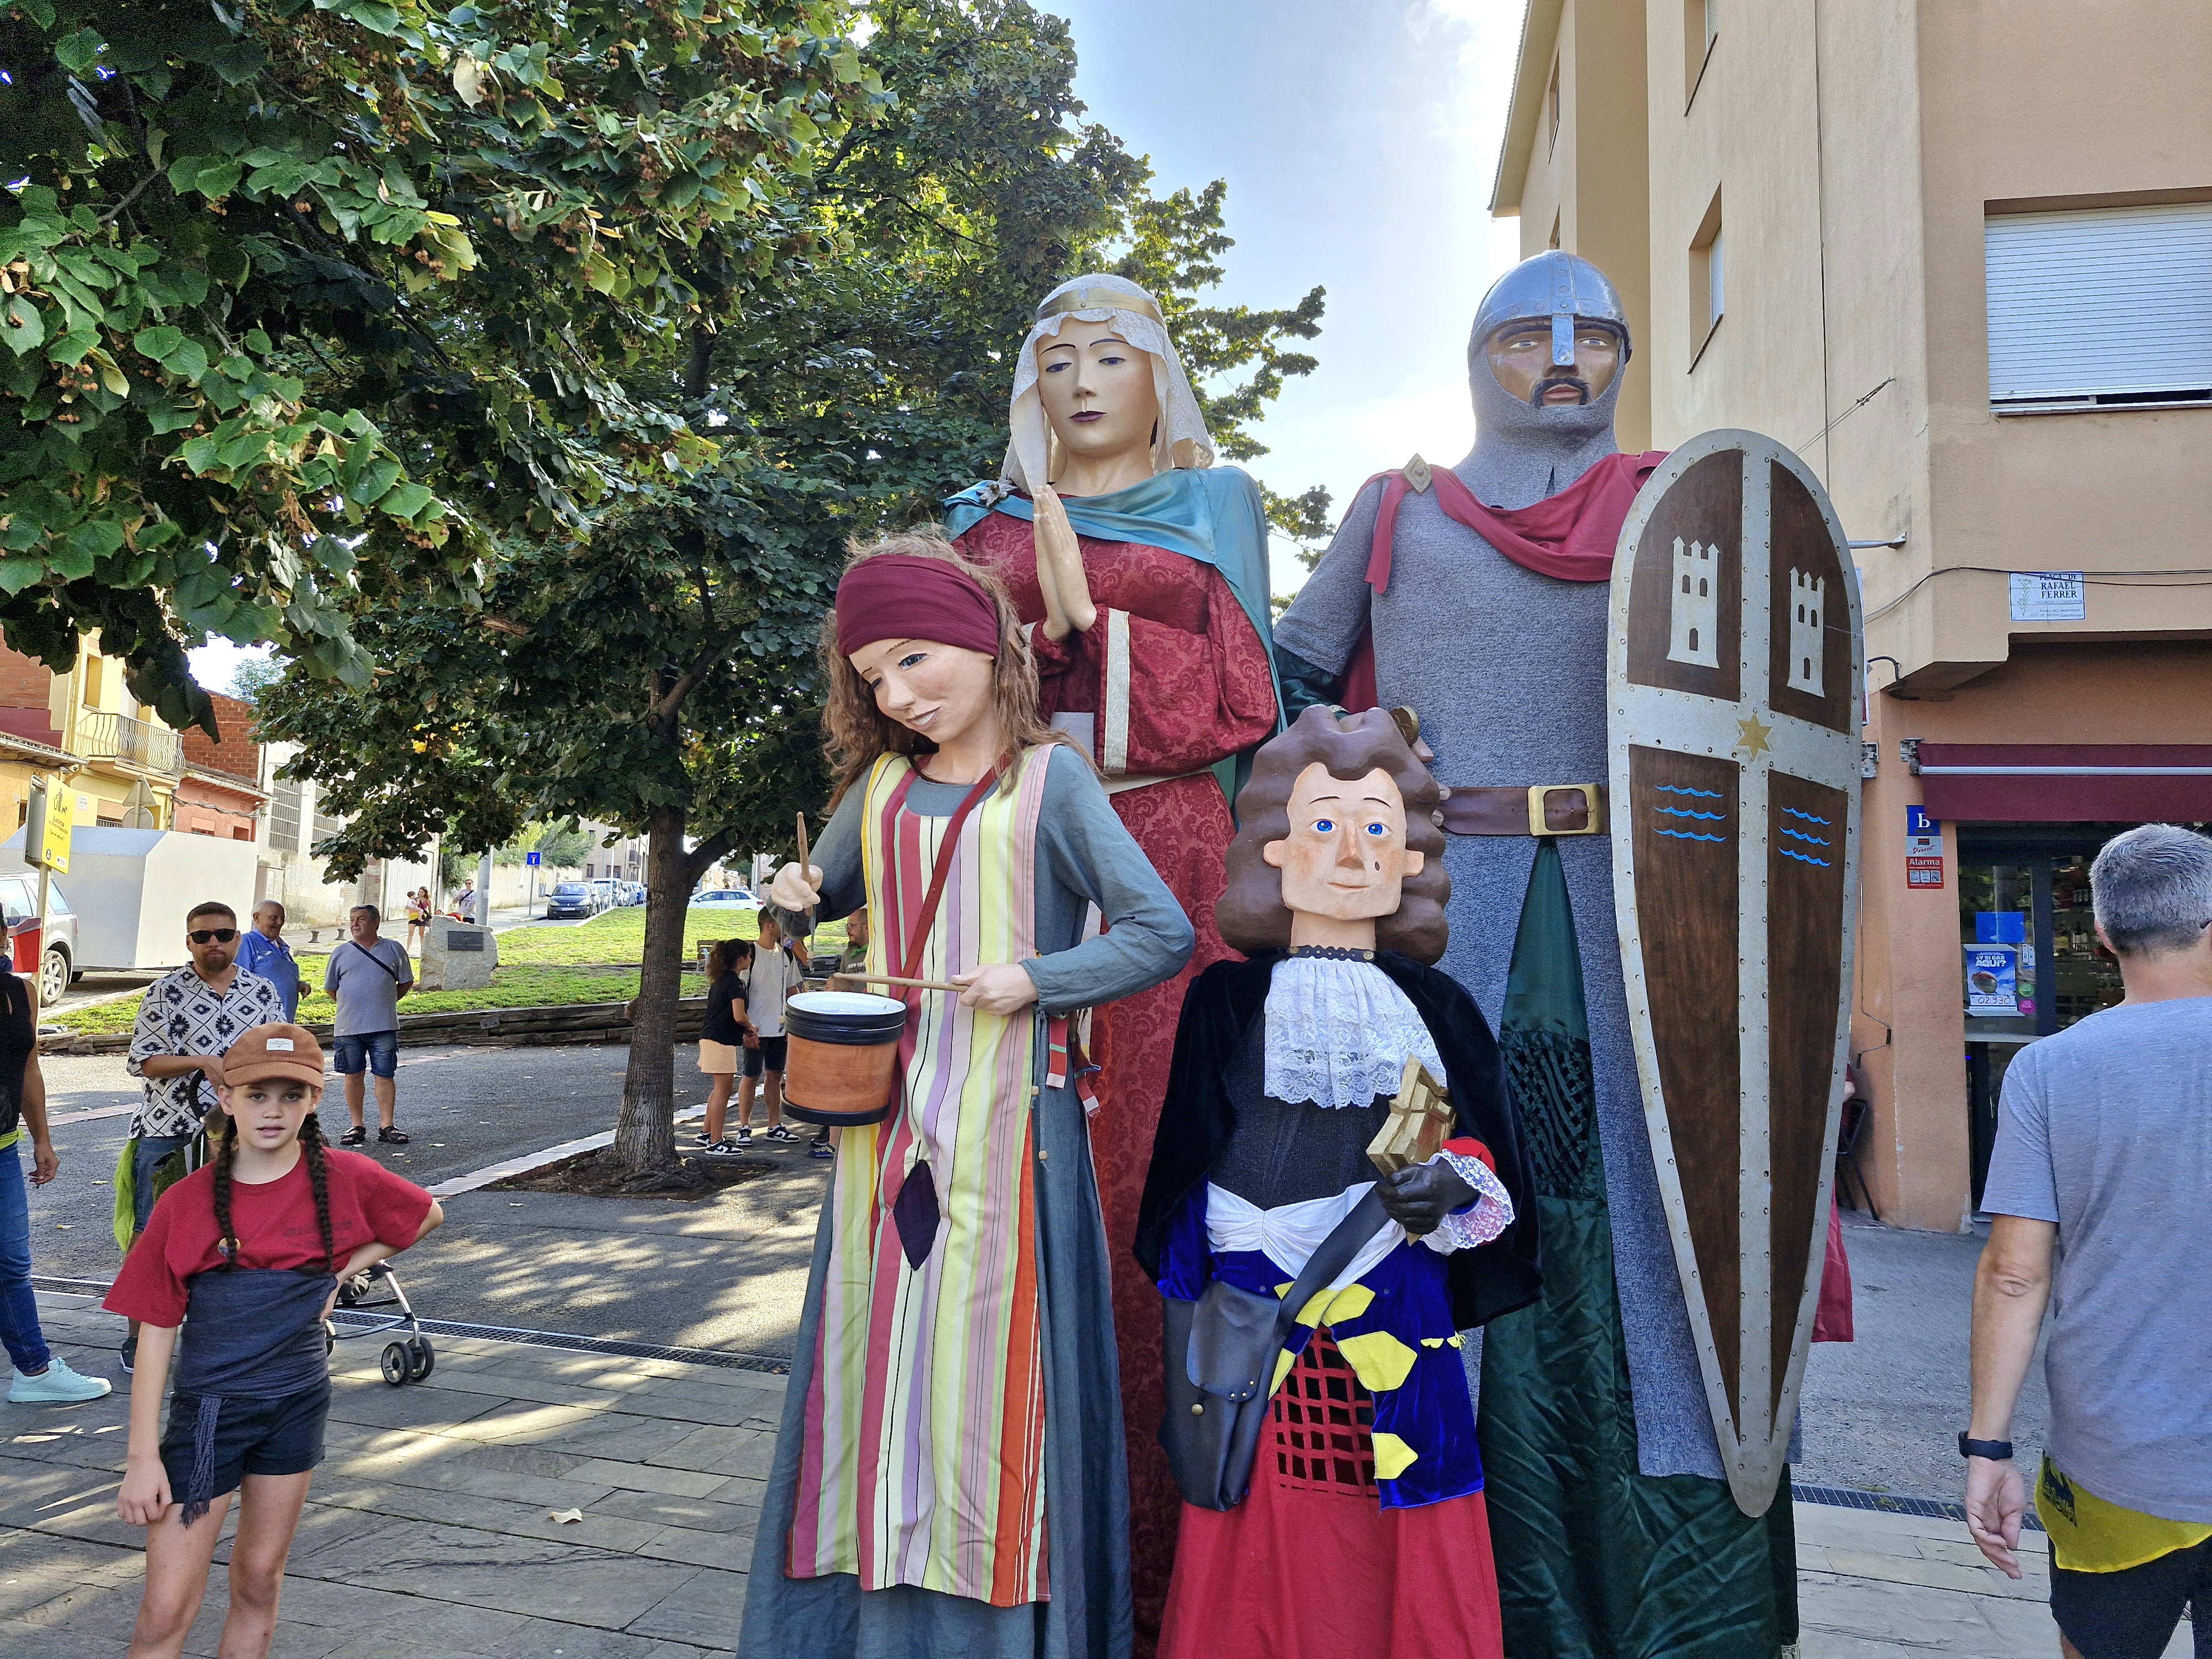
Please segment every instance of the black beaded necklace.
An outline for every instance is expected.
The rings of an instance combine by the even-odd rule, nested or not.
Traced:
[[[1373,950],[1316,945],[1291,945],[1287,953],[1292,958],[1312,958],[1373,963],[1377,953]]]

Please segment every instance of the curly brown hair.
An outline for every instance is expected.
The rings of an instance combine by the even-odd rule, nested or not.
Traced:
[[[1012,598],[996,574],[969,559],[932,524],[862,544],[857,538],[849,544],[847,570],[867,558],[889,555],[939,559],[956,565],[981,586],[999,614],[1000,647],[994,662],[994,705],[1008,747],[998,767],[1002,789],[1014,787],[1018,757],[1030,747],[1067,741],[1041,718],[1036,675]],[[883,754],[912,756],[935,753],[935,744],[885,714],[877,706],[874,693],[837,647],[835,609],[824,618],[819,650],[827,695],[823,717],[825,751],[834,776],[831,809]]]
[[[1257,751],[1249,781],[1237,799],[1238,830],[1225,855],[1225,890],[1215,909],[1218,926],[1225,942],[1247,954],[1289,945],[1292,916],[1283,902],[1280,872],[1264,860],[1262,848],[1290,836],[1289,804],[1299,775],[1317,762],[1334,778],[1352,782],[1379,769],[1390,776],[1404,800],[1407,848],[1425,854],[1422,871],[1404,879],[1399,910],[1377,920],[1377,945],[1431,964],[1442,957],[1449,934],[1445,914],[1451,885],[1443,864],[1444,836],[1437,821],[1441,802],[1439,787],[1416,754],[1392,712],[1378,709],[1340,716],[1316,705]]]

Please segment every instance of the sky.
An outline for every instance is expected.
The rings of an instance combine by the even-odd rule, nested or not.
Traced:
[[[1230,251],[1216,302],[1288,307],[1316,283],[1328,291],[1323,332],[1309,348],[1321,367],[1287,387],[1256,433],[1272,453],[1246,465],[1285,495],[1324,484],[1340,516],[1364,479],[1418,453],[1443,465],[1462,459],[1474,439],[1463,354],[1480,295],[1518,257],[1518,220],[1492,220],[1487,208],[1516,64],[1523,0],[1037,0],[1041,8],[1071,19],[1079,58],[1078,94],[1132,151],[1150,156],[1158,192],[1226,179]],[[1274,562],[1278,592],[1292,592],[1305,573],[1279,541]]]
[[[1236,240],[1213,302],[1286,307],[1317,283],[1328,290],[1322,334],[1307,348],[1321,367],[1288,386],[1257,432],[1271,453],[1247,465],[1271,488],[1287,495],[1324,484],[1340,515],[1364,478],[1419,453],[1443,465],[1462,458],[1474,439],[1463,352],[1480,295],[1518,255],[1518,221],[1492,219],[1487,207],[1515,67],[1523,0],[1039,0],[1073,23],[1087,118],[1103,122],[1154,167],[1156,191],[1227,179],[1227,230]],[[241,649],[220,641],[191,653],[195,673],[210,690],[227,687]],[[1277,592],[1293,592],[1305,573],[1279,540],[1273,558]]]

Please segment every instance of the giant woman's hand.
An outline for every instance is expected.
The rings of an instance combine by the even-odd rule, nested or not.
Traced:
[[[1048,484],[1039,484],[1034,494],[1035,540],[1040,581],[1048,613],[1043,628],[1048,638],[1058,641],[1072,631],[1088,631],[1097,622],[1097,607],[1091,597],[1083,564],[1079,540],[1056,492]]]

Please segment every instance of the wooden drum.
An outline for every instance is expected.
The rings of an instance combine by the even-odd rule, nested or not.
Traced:
[[[908,1017],[904,1002],[866,992],[807,992],[790,997],[784,1013],[788,1047],[784,1091],[786,1114],[801,1121],[833,1127],[871,1125],[889,1116],[898,1097],[898,1046]]]

